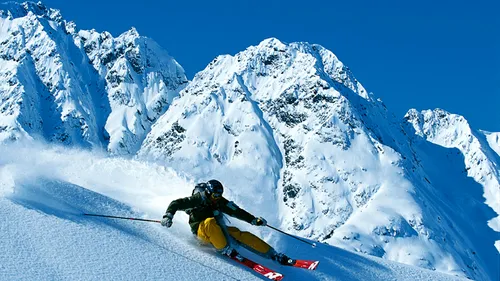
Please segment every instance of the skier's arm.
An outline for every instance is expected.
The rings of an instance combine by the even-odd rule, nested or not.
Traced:
[[[188,197],[177,199],[171,202],[168,207],[166,211],[166,213],[170,213],[172,216],[179,210],[183,211],[189,209],[199,206],[202,202],[202,197],[198,195],[200,194],[195,194],[195,195]]]
[[[256,219],[255,217],[246,211],[238,207],[234,202],[230,201],[229,201],[224,198],[224,199],[221,210],[225,213],[231,216],[239,219],[249,223],[252,223],[253,220]]]

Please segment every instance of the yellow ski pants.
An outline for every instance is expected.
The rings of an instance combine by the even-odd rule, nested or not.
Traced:
[[[200,223],[197,233],[198,238],[205,242],[210,243],[218,250],[222,249],[227,246],[227,241],[221,228],[217,223],[214,217],[207,219]],[[246,245],[259,252],[264,254],[268,252],[271,248],[268,244],[256,236],[249,232],[241,231],[237,228],[231,226],[227,228],[228,233],[235,239],[241,243]]]

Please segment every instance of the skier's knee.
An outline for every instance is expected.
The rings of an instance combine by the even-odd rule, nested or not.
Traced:
[[[217,225],[217,222],[215,218],[213,217],[209,217],[211,218],[207,218],[204,222],[206,225],[210,227],[211,226]]]
[[[205,230],[205,234],[209,237],[215,234],[216,235],[220,235],[222,232],[220,227],[217,222],[214,218],[209,218],[204,221]]]

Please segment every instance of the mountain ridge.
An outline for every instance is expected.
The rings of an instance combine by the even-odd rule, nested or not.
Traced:
[[[115,39],[108,32],[98,33],[94,31],[77,30],[75,23],[63,20],[59,11],[45,8],[40,2],[36,4],[27,2],[22,4],[13,3],[3,4],[7,9],[2,11],[3,40],[0,46],[4,65],[11,65],[2,75],[9,78],[11,86],[17,86],[16,100],[3,101],[2,115],[12,116],[20,115],[20,124],[4,123],[1,139],[28,137],[41,134],[42,139],[87,147],[103,148],[113,154],[126,155],[135,153],[152,124],[167,109],[169,104],[187,81],[182,67],[151,39],[140,36],[134,28],[122,34]],[[16,77],[18,66],[23,66],[24,79]],[[44,93],[41,100],[36,96],[39,92]],[[23,120],[22,115],[28,115],[28,120]],[[12,91],[11,87],[3,90],[7,92]],[[6,98],[14,94],[5,94]]]

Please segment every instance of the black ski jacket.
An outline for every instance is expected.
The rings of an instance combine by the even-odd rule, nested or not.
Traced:
[[[168,207],[166,212],[174,215],[178,210],[185,211],[189,216],[189,222],[191,229],[194,234],[197,234],[199,224],[207,218],[214,217],[220,212],[227,214],[231,216],[250,223],[256,218],[246,211],[240,208],[234,203],[222,197],[218,201],[214,202],[207,198],[204,193],[196,193],[189,197],[182,198],[172,201]]]

